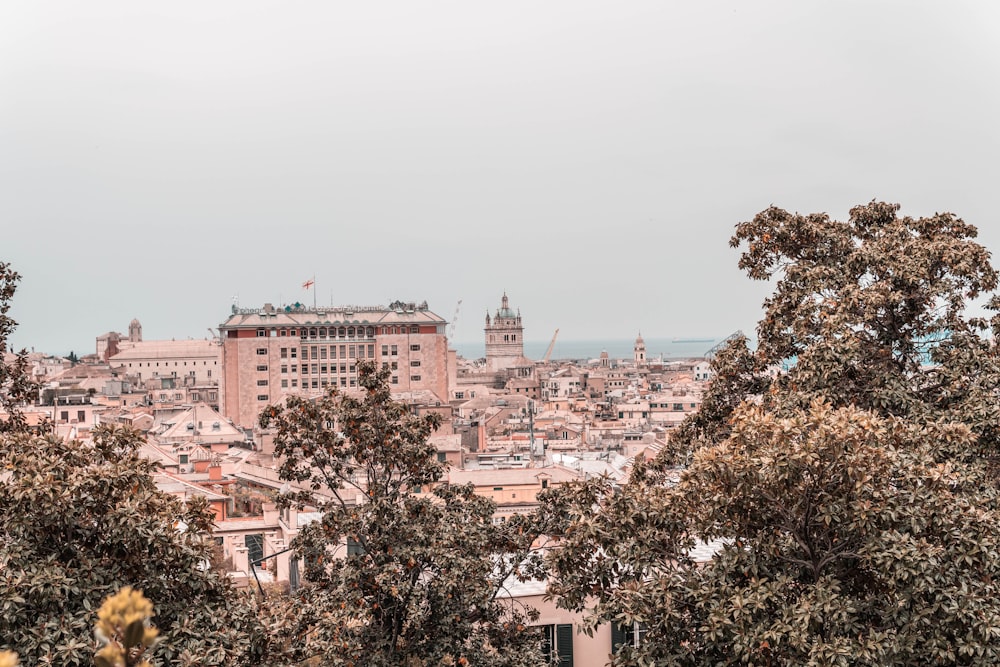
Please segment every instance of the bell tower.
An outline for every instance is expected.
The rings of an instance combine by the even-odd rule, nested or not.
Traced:
[[[645,344],[640,332],[635,341],[634,348],[634,362],[636,366],[645,366],[647,362]]]
[[[508,297],[504,292],[500,306],[491,320],[489,314],[486,315],[485,335],[487,367],[493,370],[501,370],[513,367],[519,363],[523,357],[523,329],[521,315],[510,308]]]

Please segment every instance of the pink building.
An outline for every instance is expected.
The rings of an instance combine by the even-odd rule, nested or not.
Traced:
[[[256,423],[260,410],[268,404],[281,402],[288,395],[318,396],[331,387],[348,390],[357,386],[357,361],[372,360],[391,371],[391,383],[393,392],[430,391],[443,406],[448,398],[448,349],[445,320],[429,310],[426,304],[395,302],[389,306],[325,307],[288,306],[275,308],[270,303],[259,309],[234,308],[231,316],[219,327],[222,344],[222,374],[220,386],[220,412],[240,426],[251,427]]]

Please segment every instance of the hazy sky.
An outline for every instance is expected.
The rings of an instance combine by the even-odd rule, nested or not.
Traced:
[[[753,329],[767,285],[749,282],[736,268],[738,254],[726,244],[734,226],[770,205],[844,218],[850,206],[876,199],[898,202],[913,216],[948,210],[979,226],[983,245],[1000,252],[1000,2],[769,2],[572,1],[228,2],[49,2],[5,0],[0,7],[0,256],[23,275],[12,312],[20,324],[12,343],[57,353],[94,351],[94,337],[140,318],[146,339],[203,337],[227,317],[235,295],[242,307],[313,300],[300,284],[315,275],[320,304],[386,304],[396,299],[423,301],[448,320],[463,300],[455,340],[481,341],[484,313],[496,309],[504,289],[524,317],[527,340],[547,340],[558,326],[561,339],[712,336]]]

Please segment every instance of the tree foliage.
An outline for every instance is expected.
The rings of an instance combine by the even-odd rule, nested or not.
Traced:
[[[699,413],[682,426],[667,453],[651,465],[639,467],[629,484],[618,490],[596,481],[550,493],[543,519],[564,547],[549,558],[554,580],[549,590],[563,606],[587,612],[588,623],[640,623],[647,630],[642,643],[618,653],[615,665],[990,665],[1000,660],[1000,603],[996,590],[1000,528],[995,480],[984,460],[996,450],[999,376],[996,347],[984,336],[998,321],[968,316],[970,300],[986,298],[998,283],[986,250],[974,242],[975,229],[948,213],[917,219],[897,217],[898,206],[874,203],[854,208],[847,223],[821,215],[792,215],[774,207],[737,226],[732,245],[746,247],[739,264],[753,279],[775,279],[775,293],[767,299],[756,351],[738,339],[713,360],[717,375]],[[692,557],[708,544],[717,551],[700,565]],[[765,372],[784,362],[787,373]]]
[[[138,455],[139,435],[132,430],[102,426],[95,431],[92,444],[22,434],[6,435],[7,450],[0,461],[6,471],[0,483],[0,630],[0,646],[18,651],[25,664],[91,665],[94,655],[93,620],[101,601],[124,586],[132,586],[157,601],[157,618],[162,640],[152,654],[167,665],[247,665],[263,640],[246,600],[240,598],[225,578],[207,568],[213,515],[202,498],[182,501],[157,490],[152,475],[154,464]]]
[[[978,444],[987,452],[1000,446],[1000,407],[992,397],[1000,381],[1000,356],[985,334],[998,331],[1000,318],[969,317],[968,307],[983,298],[986,311],[996,311],[1000,302],[993,295],[999,276],[989,262],[989,252],[975,241],[977,229],[948,212],[918,219],[898,215],[899,205],[874,202],[851,209],[848,221],[833,221],[825,214],[799,215],[773,207],[738,225],[730,244],[744,249],[738,264],[754,280],[776,280],[774,294],[764,301],[764,316],[757,328],[757,349],[751,353],[748,340],[737,340],[713,361],[717,377],[703,402],[703,412],[684,426],[677,441],[692,449],[725,435],[725,420],[745,396],[758,394],[764,406],[779,410],[784,407],[805,408],[817,397],[837,406],[852,405],[881,414],[930,421],[946,418],[969,424],[979,437]],[[766,368],[790,364],[789,372],[767,377]]]
[[[18,652],[23,665],[93,665],[96,644],[92,628],[101,600],[125,586],[136,587],[157,600],[163,642],[153,653],[159,665],[249,665],[262,650],[264,637],[246,602],[238,597],[226,579],[204,567],[209,553],[213,515],[203,500],[182,501],[158,491],[151,475],[155,465],[138,454],[142,436],[126,428],[98,427],[91,443],[62,440],[52,435],[34,435],[28,428],[18,407],[33,397],[36,388],[28,377],[23,352],[10,364],[0,363],[0,403],[10,417],[0,423],[0,648]],[[15,324],[7,315],[18,277],[7,264],[0,264],[0,352],[6,351],[6,341]]]
[[[450,486],[440,483],[445,469],[428,438],[440,421],[436,414],[418,415],[391,398],[387,371],[365,362],[358,365],[361,397],[333,392],[315,401],[291,397],[284,408],[265,408],[260,425],[275,430],[275,455],[282,457],[280,476],[312,490],[284,496],[283,503],[318,506],[323,518],[304,527],[293,542],[309,583],[290,602],[281,631],[286,638],[283,660],[315,660],[324,665],[540,665],[539,638],[526,627],[531,612],[519,609],[501,595],[503,584],[528,558],[532,535],[528,522],[517,519],[498,526],[493,524],[494,502],[474,494],[471,486]],[[347,539],[358,547],[345,554]]]
[[[8,353],[12,352],[6,342],[18,323],[8,315],[20,276],[8,263],[0,262],[0,412],[5,414],[0,420],[0,434],[21,431],[26,426],[21,407],[26,404],[30,404],[37,395],[38,387],[31,379],[28,371],[27,352],[23,350],[13,354],[13,360],[8,360]]]

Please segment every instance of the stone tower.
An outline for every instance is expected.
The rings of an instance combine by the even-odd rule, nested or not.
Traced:
[[[128,340],[133,343],[140,342],[142,341],[142,327],[140,323],[137,319],[134,319],[130,322],[129,327]]]
[[[634,362],[636,366],[645,366],[647,361],[646,356],[646,349],[645,344],[640,332],[635,341],[634,348]]]
[[[501,370],[514,367],[523,362],[523,327],[520,313],[514,311],[510,308],[507,296],[504,292],[500,308],[496,312],[492,320],[487,312],[484,330],[485,334],[487,367],[491,370]]]

